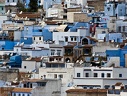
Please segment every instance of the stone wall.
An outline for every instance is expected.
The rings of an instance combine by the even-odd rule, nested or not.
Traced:
[[[15,81],[17,77],[17,81],[19,76],[18,77],[19,74],[19,70],[17,69],[0,69],[0,80],[7,81]]]
[[[104,11],[104,2],[107,0],[96,0],[92,1],[87,1],[88,5],[88,6],[95,7],[95,12],[98,11]]]

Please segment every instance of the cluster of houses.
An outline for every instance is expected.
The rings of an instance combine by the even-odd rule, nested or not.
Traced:
[[[18,9],[17,4],[19,1],[24,4],[25,8],[29,8],[28,7],[30,0],[0,0],[0,96],[91,96],[127,96],[127,37],[127,4],[126,0],[88,0],[38,0],[38,5],[43,7],[39,7],[38,12],[19,12]]]

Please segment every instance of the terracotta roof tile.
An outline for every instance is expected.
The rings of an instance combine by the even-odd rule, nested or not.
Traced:
[[[42,16],[38,13],[30,14],[26,13],[28,14],[22,13],[24,14],[16,14],[18,17],[23,18],[21,17],[26,18],[26,17],[29,18],[40,18]]]
[[[32,90],[32,88],[15,88],[11,91],[14,92],[19,92],[26,93],[30,93]]]
[[[31,79],[23,81],[24,82],[36,82],[42,80],[40,79]]]
[[[115,86],[119,86],[123,83],[119,82],[118,82],[115,84]]]
[[[72,89],[65,91],[68,93],[98,93],[96,92],[101,93],[106,93],[107,91],[107,89]]]
[[[98,40],[89,36],[85,36],[88,38],[93,41],[98,42]]]

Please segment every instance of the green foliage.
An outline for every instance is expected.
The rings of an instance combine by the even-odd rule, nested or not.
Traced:
[[[17,5],[19,13],[20,11],[27,12],[27,10],[24,6],[24,4],[20,3],[19,0],[18,1]]]
[[[30,0],[29,7],[28,11],[31,12],[37,12],[38,8],[38,0]]]

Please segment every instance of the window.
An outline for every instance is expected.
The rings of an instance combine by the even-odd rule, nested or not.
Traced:
[[[63,77],[62,73],[60,76],[59,74],[59,78],[63,78]]]
[[[23,93],[22,96],[25,96]]]
[[[57,78],[57,74],[54,74],[54,78]]]
[[[107,73],[107,77],[111,77],[111,74],[109,73]]]
[[[51,55],[54,55],[55,54],[55,50],[51,50]]]
[[[123,26],[123,32],[125,32],[125,26]]]
[[[77,77],[80,77],[80,73],[77,73]]]
[[[41,0],[39,0],[39,3],[41,3]]]
[[[104,73],[101,73],[101,77],[104,77]]]
[[[119,74],[119,77],[122,77],[122,74]]]
[[[98,74],[96,73],[94,73],[94,77],[98,77]]]
[[[46,82],[38,82],[38,86],[46,86]]]
[[[34,39],[35,41],[35,36]]]
[[[118,31],[121,32],[121,26],[118,26]]]
[[[13,96],[16,96],[16,94],[15,92]]]
[[[68,42],[68,37],[65,37],[65,42]]]
[[[105,85],[105,87],[104,85],[105,89],[109,89],[110,87],[110,85]]]
[[[74,38],[75,42],[77,40],[75,36]]]
[[[73,37],[71,37],[71,41],[73,41]]]
[[[107,32],[103,31],[102,30],[102,34],[105,34]]]
[[[9,0],[6,1],[9,2]]]
[[[89,77],[89,73],[85,73],[85,77]]]
[[[41,40],[41,37],[39,37],[39,40]]]
[[[21,94],[18,94],[18,96],[21,96]]]
[[[24,69],[26,69],[26,66],[24,66]]]
[[[24,84],[24,88],[28,87],[26,86],[28,85]]]
[[[30,85],[30,88],[32,88],[32,82]]]
[[[31,96],[29,94],[26,96]]]
[[[61,50],[57,50],[57,55],[60,56],[61,52]]]
[[[3,10],[3,6],[1,9]]]

